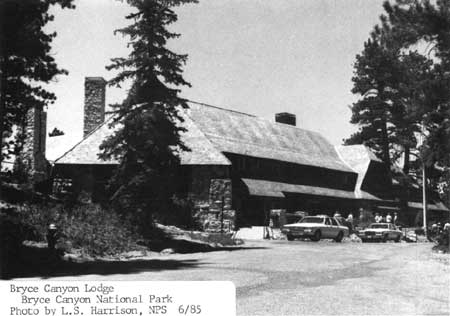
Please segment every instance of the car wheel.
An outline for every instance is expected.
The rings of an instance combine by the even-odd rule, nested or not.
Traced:
[[[320,230],[316,230],[313,237],[311,237],[311,240],[315,241],[319,241],[321,238],[321,232]]]
[[[394,241],[397,243],[400,242],[401,238],[400,234]]]
[[[385,243],[388,241],[388,236],[386,233],[384,236],[383,234],[382,242]]]
[[[294,236],[290,235],[292,234],[287,234],[287,240],[289,241],[293,241],[294,240]]]
[[[335,239],[336,242],[341,242],[343,238],[344,235],[342,231],[340,231]]]

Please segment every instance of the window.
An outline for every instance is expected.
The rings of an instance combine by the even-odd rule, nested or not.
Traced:
[[[323,223],[323,218],[319,217],[306,217],[304,218],[299,222],[304,223]]]
[[[386,224],[372,224],[368,227],[376,229],[387,229],[388,227],[388,225]]]

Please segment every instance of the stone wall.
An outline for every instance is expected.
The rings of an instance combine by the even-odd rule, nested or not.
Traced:
[[[84,137],[104,122],[105,118],[105,102],[106,82],[103,78],[99,77],[85,77],[85,92],[84,115]]]
[[[225,232],[234,230],[235,220],[235,212],[232,208],[232,184],[231,179],[211,179],[209,191],[209,207],[208,212],[204,215],[206,219],[206,226],[204,230],[218,232],[225,231]]]
[[[191,172],[191,182],[189,190],[189,197],[194,205],[194,210],[193,215],[197,225],[205,231],[218,232],[225,231],[223,232],[233,231],[235,224],[235,212],[232,208],[232,183],[228,176],[228,166],[194,166]]]

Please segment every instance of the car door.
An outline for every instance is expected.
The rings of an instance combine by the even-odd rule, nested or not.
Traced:
[[[331,231],[332,235],[331,237],[334,238],[336,238],[340,230],[338,221],[336,219],[332,218],[330,218],[332,225]]]
[[[392,228],[394,232],[394,239],[398,239],[397,238],[402,236],[402,232],[400,231],[396,225],[392,224]]]
[[[389,224],[388,227],[389,230],[388,235],[389,239],[396,239],[397,235],[396,231],[395,230],[393,225],[391,224]]]
[[[324,232],[324,237],[329,238],[335,237],[333,235],[333,227],[330,218],[325,218],[325,220],[324,225],[325,223]]]

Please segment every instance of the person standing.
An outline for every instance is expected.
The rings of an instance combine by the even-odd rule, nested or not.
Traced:
[[[374,218],[376,223],[380,223],[382,220],[382,218],[379,213],[376,213],[375,218]]]
[[[348,223],[349,233],[351,234],[353,231],[353,214],[351,213],[349,213],[347,217],[346,222]]]
[[[344,219],[342,215],[341,215],[339,211],[336,211],[334,215],[333,216],[338,222],[339,224],[344,225]]]
[[[392,217],[390,213],[388,213],[386,217],[386,221],[387,223],[391,223],[392,221]]]
[[[398,213],[396,212],[394,212],[394,216],[393,221],[394,225],[397,225],[398,215]]]

